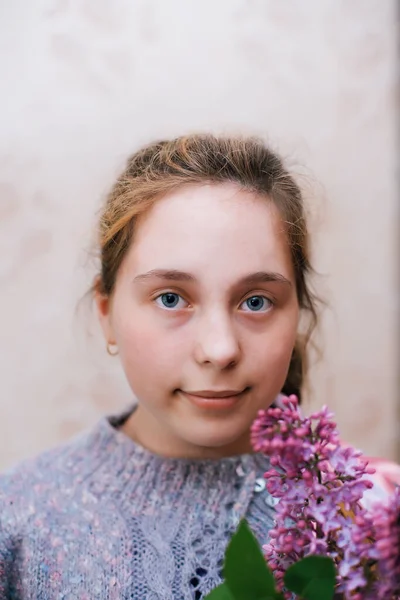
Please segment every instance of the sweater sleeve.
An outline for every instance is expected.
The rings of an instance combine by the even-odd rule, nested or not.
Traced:
[[[17,545],[18,531],[15,515],[13,498],[7,494],[7,485],[3,486],[3,481],[0,476],[0,600],[10,600],[15,597],[12,591],[12,580],[14,569],[14,564]]]
[[[8,575],[11,569],[11,559],[12,561],[11,553],[9,548],[8,541],[4,535],[2,530],[0,533],[0,600],[6,600],[9,598],[8,591],[9,590]]]
[[[9,585],[10,583],[9,578],[11,575],[13,560],[13,553],[12,549],[13,545],[12,539],[6,523],[4,523],[4,513],[0,515],[0,600],[6,600],[11,597],[9,594]]]

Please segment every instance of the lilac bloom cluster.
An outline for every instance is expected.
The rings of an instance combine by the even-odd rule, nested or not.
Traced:
[[[367,477],[374,472],[361,457],[361,452],[351,448],[341,446],[336,424],[327,408],[306,417],[300,414],[296,395],[283,399],[283,408],[272,408],[260,412],[252,427],[252,444],[255,450],[270,457],[271,469],[265,473],[268,491],[278,500],[276,524],[271,533],[271,541],[264,549],[266,559],[282,590],[284,572],[291,565],[309,554],[331,556],[337,565],[337,597],[355,600],[397,600],[398,589],[386,573],[393,571],[393,563],[399,560],[399,527],[397,523],[397,543],[392,542],[392,524],[400,514],[399,499],[388,507],[382,507],[371,515],[362,506],[360,501],[365,491],[374,485]]]
[[[377,503],[368,515],[356,515],[355,520],[355,526],[351,533],[351,545],[357,548],[364,562],[369,565],[374,574],[373,581],[365,587],[359,598],[363,600],[374,600],[393,599],[398,600],[400,596],[400,487],[397,487],[392,497],[385,502]]]

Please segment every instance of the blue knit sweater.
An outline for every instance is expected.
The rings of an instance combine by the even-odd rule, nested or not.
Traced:
[[[269,466],[265,457],[251,454],[217,460],[193,460],[164,458],[151,453],[136,444],[118,429],[128,414],[118,417],[104,418],[94,428],[62,446],[22,463],[0,477],[0,599],[37,600],[187,600],[200,599],[221,581],[222,560],[227,543],[242,516],[246,518],[260,543],[266,543],[274,518],[273,500],[266,490],[262,475]]]

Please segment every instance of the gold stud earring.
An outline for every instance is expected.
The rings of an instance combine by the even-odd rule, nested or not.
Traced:
[[[108,342],[106,347],[107,351],[107,353],[111,356],[116,356],[118,353],[118,348],[116,345],[116,344]]]

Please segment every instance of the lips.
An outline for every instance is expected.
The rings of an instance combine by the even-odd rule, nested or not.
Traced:
[[[193,396],[208,398],[226,398],[236,396],[244,392],[243,388],[242,390],[233,390],[215,391],[211,390],[195,391],[185,392]]]
[[[216,410],[224,410],[232,408],[239,404],[250,388],[246,388],[240,391],[236,390],[225,390],[221,391],[212,390],[208,390],[192,392],[187,392],[181,391],[181,394],[193,405],[201,409]]]

